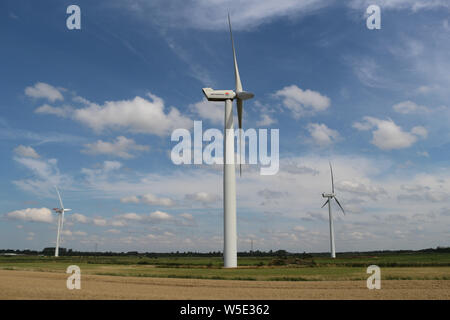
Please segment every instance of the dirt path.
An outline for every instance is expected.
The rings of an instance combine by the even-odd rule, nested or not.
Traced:
[[[298,282],[276,281],[248,281],[181,279],[123,277],[90,275],[82,276],[81,283],[81,290],[67,290],[66,285],[67,274],[60,273],[0,270],[0,299],[168,299],[172,300],[177,299],[446,299],[450,299],[450,280],[383,280],[381,290],[367,290],[365,281],[312,281]]]

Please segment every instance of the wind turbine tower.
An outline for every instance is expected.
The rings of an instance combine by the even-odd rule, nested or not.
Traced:
[[[60,237],[62,232],[64,220],[64,213],[72,210],[70,209],[65,209],[58,189],[55,185],[55,187],[59,200],[61,208],[53,208],[53,209],[57,214],[58,212],[58,227],[56,244],[55,251],[55,257],[58,257],[59,255]]]
[[[331,258],[335,258],[336,256],[335,251],[334,232],[333,219],[331,207],[331,200],[334,199],[344,214],[345,216],[345,211],[336,197],[334,187],[334,180],[332,167],[330,162],[331,180],[332,193],[322,193],[322,197],[327,198],[326,202],[323,204],[322,208],[326,205],[328,204],[329,217],[330,239],[331,254]]]
[[[240,133],[241,140],[242,128],[243,106],[243,101],[254,97],[253,93],[244,91],[242,85],[239,73],[231,26],[230,16],[228,14],[228,20],[233,54],[235,78],[235,90],[215,90],[211,88],[203,88],[202,90],[208,101],[225,101],[224,124],[224,169],[223,188],[224,210],[224,268],[233,268],[237,267],[237,239],[236,216],[236,183],[235,172],[234,149],[234,139],[233,108],[232,100],[236,100]]]

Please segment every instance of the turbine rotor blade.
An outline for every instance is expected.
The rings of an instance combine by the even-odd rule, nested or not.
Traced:
[[[228,18],[230,34],[231,38],[233,54],[234,64],[235,73],[236,93],[241,92],[243,91],[238,68],[236,55],[233,37],[232,32],[230,16],[228,13]]]
[[[58,189],[55,185],[55,188],[57,192],[61,207],[61,209],[64,209],[64,206]]]
[[[237,109],[238,115],[239,135],[239,145],[240,151],[239,149],[240,161],[240,176],[242,176],[242,136],[243,132],[242,131],[243,111],[243,102],[241,99],[237,99]]]
[[[332,167],[331,162],[329,162],[331,174],[332,190],[333,195],[334,193],[334,180]]]
[[[329,203],[330,200],[329,199],[322,205],[321,209],[322,208]]]
[[[242,85],[238,68],[236,53],[232,31],[231,20],[229,12],[228,14],[228,18],[230,35],[232,47],[234,64],[235,78],[235,91],[237,103],[237,107],[239,127],[240,164],[240,177],[242,174],[242,133],[243,111],[243,101],[254,97],[254,93],[244,91]]]
[[[341,209],[344,215],[345,215],[345,212],[343,208],[340,203],[336,197],[334,197],[335,200]]]

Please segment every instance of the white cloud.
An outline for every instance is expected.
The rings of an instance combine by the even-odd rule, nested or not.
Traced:
[[[403,114],[424,113],[429,112],[429,110],[427,107],[419,105],[413,102],[408,100],[409,101],[404,101],[394,105],[393,108],[396,112]]]
[[[54,172],[54,168],[57,162],[57,160],[56,159],[44,160],[40,160],[29,158],[19,157],[15,157],[14,160],[21,164],[30,169],[37,175],[40,177],[46,177],[50,176]]]
[[[165,212],[159,211],[155,211],[151,213],[150,212],[149,218],[150,216],[150,219],[166,221],[167,220],[171,220],[172,218],[173,217],[169,214]]]
[[[242,29],[246,30],[271,21],[276,18],[289,17],[293,17],[308,13],[326,5],[328,0],[309,0],[305,1],[291,0],[280,0],[276,1],[270,0],[232,0],[198,1],[190,0],[181,2],[173,0],[158,0],[149,2],[144,0],[133,0],[123,7],[132,11],[136,14],[144,19],[148,20],[150,15],[152,21],[165,27],[178,27],[185,28],[189,27],[198,29],[213,30],[223,30],[227,24],[226,15],[229,10],[232,19],[233,29],[236,30]],[[167,8],[176,8],[176,10],[167,10]]]
[[[333,203],[333,209],[336,214],[336,234],[343,250],[380,248],[419,247],[440,239],[434,235],[420,241],[409,238],[407,244],[398,244],[390,235],[396,230],[405,230],[417,221],[410,218],[417,213],[427,214],[434,212],[440,215],[440,209],[444,207],[450,193],[450,176],[448,168],[436,168],[433,174],[422,176],[415,171],[396,170],[395,164],[383,157],[363,157],[356,155],[340,156],[334,154],[332,160],[338,197],[348,215],[344,216],[338,213],[339,208]],[[238,181],[239,237],[247,237],[249,229],[258,234],[259,228],[272,228],[278,233],[270,234],[261,241],[255,239],[256,247],[268,250],[281,246],[289,250],[298,250],[298,241],[291,240],[294,226],[301,225],[308,230],[314,230],[316,235],[308,238],[301,250],[328,250],[328,213],[326,208],[320,209],[324,201],[320,194],[330,190],[330,176],[328,162],[328,157],[314,156],[305,156],[281,161],[280,169],[284,163],[296,163],[301,176],[282,170],[276,176],[264,177],[250,170]],[[174,211],[172,219],[160,220],[165,214],[138,214],[143,220],[126,220],[123,216],[119,215],[111,220],[126,221],[131,227],[126,231],[135,232],[133,239],[129,239],[134,248],[148,248],[149,242],[160,250],[186,250],[183,240],[188,237],[192,240],[192,246],[198,250],[217,250],[221,244],[222,203],[217,200],[217,206],[206,210],[196,210],[196,215],[201,216],[194,225],[180,214],[185,211]],[[121,176],[111,175],[105,180],[94,179],[88,184],[91,196],[95,197],[100,195],[116,199],[126,191],[129,194],[163,194],[174,199],[182,199],[186,193],[186,185],[189,185],[191,194],[205,189],[209,194],[222,194],[222,172],[213,172],[193,168],[187,171],[185,169],[165,174],[127,172]],[[277,203],[270,203],[260,206],[261,199],[257,192],[268,186],[279,194],[290,194]],[[431,217],[424,216],[424,228],[428,233],[443,234],[447,220],[437,224]],[[355,245],[352,240],[351,232],[370,233],[379,237],[370,242],[362,241]],[[423,196],[416,200],[413,207],[399,195],[409,195],[418,194]],[[199,225],[197,230],[209,230],[211,237],[200,233],[187,231],[183,226]],[[115,248],[114,235],[108,231],[104,246]],[[159,242],[166,231],[177,235],[170,243]],[[415,189],[402,189],[401,185],[412,187],[417,185],[430,186],[426,193]],[[153,234],[155,238],[147,238],[147,242],[139,243],[141,232]],[[308,231],[296,231],[295,235],[300,238]],[[274,237],[278,234],[285,237],[278,243]],[[109,217],[107,227],[103,231],[113,228]],[[127,250],[130,245],[124,245],[120,250]],[[354,214],[355,204],[358,208],[358,214]],[[392,216],[396,215],[400,218],[391,221]],[[185,204],[194,208],[195,203]]]
[[[307,89],[308,90],[303,90],[295,85],[291,85],[277,91],[273,96],[283,99],[283,106],[290,110],[295,118],[298,119],[303,116],[310,114],[314,114],[318,112],[326,110],[330,105],[330,99],[323,95],[318,92]]]
[[[293,230],[295,231],[302,232],[306,231],[306,228],[302,226],[298,225],[299,226],[294,226]]]
[[[114,227],[123,227],[127,226],[127,222],[122,220],[113,220],[109,222],[110,225]]]
[[[270,126],[278,121],[270,116],[271,115],[265,114],[261,114],[260,119],[261,120],[257,121],[256,125],[260,127],[265,126]]]
[[[106,219],[100,218],[95,218],[93,219],[92,220],[93,224],[97,226],[101,226],[102,227],[107,226],[107,224],[108,224]]]
[[[129,139],[123,136],[118,136],[115,141],[111,142],[107,142],[100,140],[94,143],[84,145],[85,149],[81,150],[81,152],[92,155],[110,155],[119,157],[127,159],[135,157],[134,153],[140,152],[144,152],[149,150],[149,146],[141,145],[137,144],[133,139]]]
[[[422,126],[416,126],[411,129],[411,133],[417,136],[422,138],[426,138],[428,136],[428,132],[427,129]]]
[[[70,215],[72,221],[85,224],[89,222],[89,219],[84,215],[78,213],[74,213]]]
[[[25,90],[25,94],[30,97],[35,98],[43,98],[47,99],[52,102],[54,102],[58,100],[64,100],[63,96],[60,91],[56,88],[48,84],[40,82],[38,82],[33,86],[27,87]]]
[[[346,62],[350,65],[353,71],[362,84],[369,87],[377,87],[382,88],[391,86],[391,83],[380,75],[381,68],[372,58],[362,57],[345,57]]]
[[[219,199],[220,198],[216,195],[210,193],[204,192],[195,192],[197,193],[189,194],[185,195],[185,198],[188,200],[195,202],[199,202],[203,204],[204,205],[214,203],[218,201]]]
[[[86,232],[78,230],[79,231],[63,230],[62,233],[62,235],[72,238],[73,241],[73,237],[76,236],[84,237],[88,235]]]
[[[448,19],[444,19],[442,22],[442,25],[445,30],[450,31],[450,28]]]
[[[161,206],[172,206],[176,203],[171,199],[166,197],[159,197],[153,194],[144,194],[146,195],[138,196],[132,196],[121,198],[121,202],[124,203],[142,203],[150,205]]]
[[[53,223],[53,216],[51,211],[47,208],[28,208],[26,209],[13,211],[6,214],[6,218],[12,219],[26,221],[38,222]]]
[[[146,194],[141,197],[141,201],[144,203],[151,205],[164,206],[172,206],[174,205],[174,201],[172,199],[168,198],[160,198],[152,194]]]
[[[127,220],[133,220],[137,221],[142,220],[142,216],[135,213],[124,213],[126,214],[122,214],[120,217]]]
[[[383,187],[372,185],[367,185],[364,183],[353,180],[343,180],[336,184],[336,190],[347,192],[361,196],[365,196],[370,198],[375,201],[381,196],[387,196],[387,192]]]
[[[127,196],[129,197],[124,197],[119,200],[123,203],[139,203],[140,201],[140,199],[136,196]]]
[[[73,235],[72,231],[68,230],[63,230],[61,233],[62,235],[70,237]]]
[[[383,150],[389,150],[407,148],[413,145],[417,141],[418,137],[423,138],[427,137],[427,130],[423,127],[419,126],[415,127],[409,132],[404,131],[390,119],[386,120],[383,120],[372,117],[364,117],[364,122],[354,122],[353,127],[359,130],[369,130],[375,128],[372,132],[373,138],[371,143]]]
[[[56,159],[39,159],[20,157],[14,157],[13,160],[22,165],[33,173],[33,178],[18,180],[12,182],[23,190],[37,194],[49,196],[50,194],[54,197],[54,185],[72,185],[71,177],[65,174],[61,174],[58,168]]]
[[[322,212],[307,212],[301,219],[304,221],[321,221],[323,222],[328,221],[328,215]]]
[[[155,0],[151,1],[141,0],[130,0],[128,1],[116,1],[115,5],[121,5],[124,10],[129,10],[144,21],[151,21],[165,30],[169,28],[194,28],[204,30],[224,30],[227,24],[226,13],[230,12],[234,30],[248,30],[273,21],[277,19],[298,18],[313,13],[322,8],[333,5],[336,1],[324,0],[236,0],[226,0],[204,1],[187,0],[182,2],[175,0]],[[437,8],[449,8],[448,0],[352,0],[343,2],[345,6],[357,10],[363,14],[368,6],[372,4],[379,4],[383,10],[406,9],[414,11]],[[169,11],[168,8],[175,8]]]
[[[18,155],[22,157],[25,157],[37,159],[41,157],[39,155],[31,146],[27,146],[19,145],[14,150],[14,152]]]
[[[423,152],[418,151],[417,153],[420,157],[421,156],[428,158],[430,157],[429,153],[426,151],[421,151]]]
[[[108,101],[102,106],[96,104],[92,104],[88,107],[75,110],[73,115],[74,119],[86,125],[97,132],[101,132],[107,129],[114,130],[124,130],[135,133],[142,133],[155,134],[161,136],[176,128],[190,128],[192,124],[191,120],[181,114],[177,109],[173,107],[166,113],[163,100],[155,95],[149,93],[150,100],[140,97],[136,97],[132,100],[112,101]]]
[[[112,171],[120,169],[122,167],[122,163],[117,161],[104,161],[103,166],[103,170],[107,172],[110,171]]]
[[[44,104],[36,109],[34,112],[36,113],[45,114],[49,114],[64,118],[70,117],[72,114],[74,109],[72,107],[68,106],[58,107],[54,107],[47,104]]]
[[[417,93],[422,94],[427,94],[431,92],[436,91],[440,89],[440,87],[436,85],[425,85],[418,87],[416,90]]]
[[[409,9],[413,11],[426,10],[424,9],[446,8],[450,8],[450,3],[446,0],[353,0],[349,3],[350,7],[357,9],[366,8],[370,5],[374,4],[379,5],[382,9]]]
[[[309,123],[307,126],[307,130],[308,130],[311,136],[314,143],[322,147],[330,145],[340,140],[341,138],[338,132],[335,130],[328,128],[325,124],[313,123]]]
[[[183,213],[179,215],[181,216],[181,217],[186,219],[188,220],[192,220],[194,219],[192,214],[187,213]]]
[[[120,230],[114,229],[110,229],[106,230],[107,233],[116,234],[120,234],[121,232]]]
[[[172,51],[175,55],[183,61],[185,66],[189,66],[188,75],[201,82],[204,86],[211,87],[215,87],[214,82],[209,73],[207,69],[201,64],[195,63],[196,59],[191,56],[187,51],[169,36],[167,32],[162,31],[162,37],[166,42],[168,46]]]
[[[206,119],[210,121],[215,124],[222,124],[224,121],[224,106],[223,102],[211,102],[205,99],[201,101],[196,103],[189,106],[190,109],[197,114],[203,119]]]
[[[87,183],[94,184],[96,181],[99,182],[107,180],[111,176],[118,176],[122,167],[122,163],[117,161],[104,161],[101,165],[97,165],[97,168],[93,169],[89,168],[82,168],[81,173],[85,175],[85,179]]]

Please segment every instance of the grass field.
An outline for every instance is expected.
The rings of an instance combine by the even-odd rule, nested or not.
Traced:
[[[68,266],[74,264],[81,268],[82,274],[137,277],[178,278],[232,280],[295,281],[332,281],[365,280],[368,276],[366,270],[369,265],[378,265],[381,269],[381,277],[385,280],[450,280],[450,253],[406,253],[402,254],[385,254],[377,256],[351,255],[341,255],[334,259],[323,257],[296,258],[290,257],[281,258],[267,257],[239,257],[239,269],[222,269],[222,257],[166,257],[154,258],[135,256],[128,256],[66,257],[16,256],[0,257],[0,269],[7,270],[35,271],[64,273]]]

